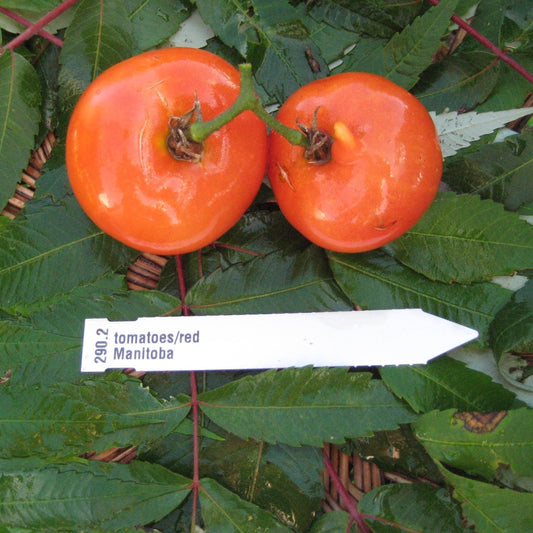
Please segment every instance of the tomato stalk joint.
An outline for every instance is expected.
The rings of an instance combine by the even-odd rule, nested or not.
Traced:
[[[304,151],[304,157],[306,161],[312,164],[323,164],[329,162],[331,158],[331,147],[333,140],[331,136],[325,132],[318,129],[317,124],[317,115],[320,107],[317,107],[314,112],[312,123],[310,128],[304,124],[298,123],[297,124],[300,129],[305,135],[307,139],[307,145]]]
[[[187,134],[189,140],[201,143],[210,135],[228,123],[240,114],[246,111],[251,111],[267,125],[272,130],[276,131],[286,139],[289,143],[307,148],[309,144],[308,137],[303,132],[298,129],[289,127],[278,121],[264,108],[262,103],[256,94],[253,83],[252,68],[250,64],[247,63],[239,65],[240,79],[240,86],[238,96],[232,105],[224,111],[212,119],[205,121],[197,121],[191,124]]]
[[[203,149],[203,143],[191,140],[189,134],[190,127],[197,116],[200,121],[202,119],[200,104],[196,96],[193,108],[182,116],[174,116],[169,119],[169,133],[166,142],[167,149],[173,158],[179,161],[187,161],[197,163],[201,161]]]

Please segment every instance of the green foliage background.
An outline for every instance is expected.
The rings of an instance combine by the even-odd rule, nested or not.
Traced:
[[[140,316],[158,316],[181,308],[173,258],[166,264],[158,291],[129,291],[124,274],[138,254],[105,235],[86,218],[69,189],[62,142],[72,108],[91,79],[116,62],[153,47],[173,45],[171,39],[195,8],[214,34],[205,47],[234,63],[251,62],[258,92],[265,104],[280,105],[295,89],[316,78],[343,71],[362,70],[380,73],[413,92],[430,111],[499,111],[523,106],[531,84],[468,35],[450,55],[440,53],[454,29],[451,14],[471,17],[475,28],[533,72],[533,5],[522,0],[442,0],[435,8],[428,2],[320,0],[304,2],[265,0],[198,0],[193,4],[172,0],[81,0],[47,28],[65,41],[61,49],[36,36],[14,51],[0,54],[0,207],[10,199],[31,154],[51,128],[59,138],[39,180],[36,195],[14,220],[0,216],[0,375],[6,374],[0,385],[0,533],[59,531],[135,531],[139,525],[167,533],[191,530],[191,485],[193,450],[189,376],[182,373],[148,375],[141,381],[118,372],[87,376],[79,372],[83,322],[88,316],[130,321]],[[453,358],[450,353],[423,366],[356,369],[294,369],[260,372],[210,372],[200,376],[200,526],[207,531],[292,531],[316,533],[355,530],[347,512],[321,513],[321,444],[326,441],[373,460],[382,467],[432,482],[381,486],[363,497],[359,507],[372,531],[527,531],[533,520],[533,412],[508,389]],[[270,201],[266,186],[243,219],[216,244],[201,251],[201,270],[195,253],[183,257],[188,292],[186,303],[194,314],[229,314],[417,307],[479,330],[478,348],[492,350],[497,361],[514,351],[530,353],[533,339],[533,227],[524,219],[533,215],[532,132],[527,126],[517,135],[487,135],[445,160],[446,192],[441,192],[423,219],[408,233],[382,249],[362,254],[333,254],[312,245],[290,227]],[[60,4],[58,0],[0,0],[0,5],[35,21]],[[81,458],[88,452],[137,445],[140,457],[129,464],[109,464]],[[463,412],[503,412],[500,423],[474,432]],[[516,292],[493,282],[495,276],[522,275],[525,285]],[[2,15],[0,21],[2,45],[23,31]],[[305,50],[311,51],[321,70],[310,69]],[[528,367],[517,384],[527,386]]]

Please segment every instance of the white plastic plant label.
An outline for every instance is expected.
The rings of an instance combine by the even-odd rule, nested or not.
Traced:
[[[419,309],[330,312],[277,314],[196,316],[140,318],[134,321],[113,322],[106,319],[87,319],[85,323],[81,370],[85,372],[102,372],[108,369],[134,368],[138,371],[172,371],[256,369],[314,366],[368,366],[410,364],[423,364],[435,357],[476,338],[478,334],[475,330],[429,314]]]

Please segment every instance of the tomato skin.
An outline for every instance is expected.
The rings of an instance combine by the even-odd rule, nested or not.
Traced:
[[[289,143],[276,132],[271,132],[268,176],[280,208],[290,223],[312,242],[329,250],[351,253],[366,251],[380,247],[398,237],[414,225],[430,205],[438,190],[442,173],[442,156],[437,133],[432,119],[421,103],[407,91],[383,77],[366,73],[353,72],[338,74],[309,83],[292,94],[278,111],[277,120],[294,129],[297,123],[310,127],[316,110],[317,128],[333,137],[330,162],[312,165],[303,157],[303,148]]]
[[[66,138],[66,163],[71,186],[81,206],[96,225],[116,239],[137,250],[164,255],[194,251],[214,241],[234,225],[252,202],[259,189],[266,170],[267,140],[265,124],[251,112],[244,112],[206,139],[201,163],[178,161],[171,156],[166,146],[169,117],[183,115],[193,108],[196,94],[200,103],[203,120],[209,120],[229,107],[238,96],[240,78],[238,70],[221,58],[206,51],[181,47],[149,51],[116,64],[96,78],[82,95],[72,114]]]

